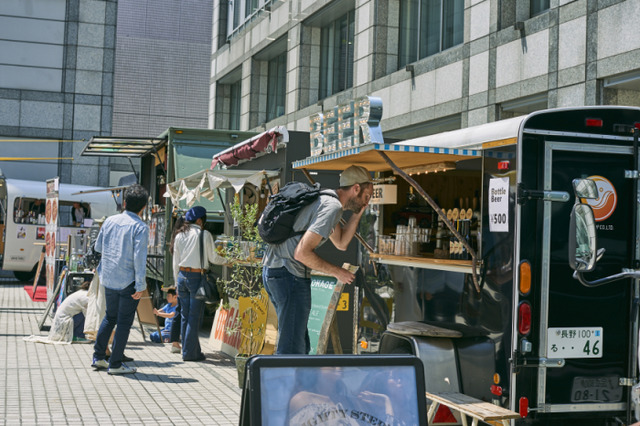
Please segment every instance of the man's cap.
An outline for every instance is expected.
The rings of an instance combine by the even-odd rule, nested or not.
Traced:
[[[343,171],[340,176],[340,187],[346,187],[351,186],[355,184],[367,183],[372,181],[369,171],[363,167],[355,165],[352,165]]]
[[[206,216],[206,210],[204,207],[200,206],[195,206],[190,209],[189,209],[185,215],[185,220],[189,222],[193,223],[198,219],[203,217]]]

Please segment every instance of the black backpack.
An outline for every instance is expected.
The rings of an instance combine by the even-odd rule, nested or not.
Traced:
[[[301,209],[314,201],[321,195],[327,195],[339,198],[332,191],[322,191],[318,183],[312,186],[301,182],[291,182],[282,187],[279,193],[269,196],[270,200],[260,217],[257,223],[259,234],[264,241],[269,244],[279,244],[294,236],[303,234],[305,231],[296,232],[293,228],[294,222],[297,215]]]

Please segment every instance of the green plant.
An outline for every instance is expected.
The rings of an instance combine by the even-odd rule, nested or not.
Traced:
[[[239,230],[238,235],[231,238],[230,243],[222,250],[221,254],[224,258],[228,267],[228,272],[226,278],[221,278],[217,281],[227,295],[239,300],[240,308],[238,315],[239,321],[225,330],[228,335],[240,333],[241,339],[239,353],[246,354],[253,354],[259,351],[264,333],[265,322],[259,320],[266,314],[259,311],[259,306],[264,305],[264,296],[262,278],[262,260],[256,257],[258,250],[262,247],[263,242],[255,225],[258,214],[258,204],[241,204],[237,195],[230,209],[234,221]],[[248,303],[241,304],[241,298],[248,298]]]

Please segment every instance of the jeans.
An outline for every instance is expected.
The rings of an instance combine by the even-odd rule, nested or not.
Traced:
[[[132,283],[123,289],[117,290],[105,287],[106,313],[104,318],[99,328],[94,347],[94,353],[93,357],[98,360],[105,359],[105,355],[109,339],[115,326],[116,328],[109,363],[109,368],[119,368],[122,364],[123,353],[126,345],[139,301],[130,297],[136,292],[134,283]]]
[[[182,320],[180,298],[178,298],[178,303],[176,309],[176,315],[168,321],[172,321],[170,335],[170,343],[176,342],[180,342],[180,335],[182,327],[181,324]]]
[[[293,275],[284,267],[278,268],[265,268],[263,270],[263,282],[266,290],[277,312],[278,324],[278,335],[276,349],[276,354],[308,354],[310,350],[310,344],[307,325],[311,307],[311,280]]]
[[[84,331],[85,315],[81,312],[73,316],[74,327],[73,330],[73,338],[85,338]]]
[[[202,355],[198,334],[200,325],[204,310],[204,302],[196,299],[195,295],[200,285],[201,274],[198,272],[191,272],[179,271],[177,282],[178,296],[180,301],[181,313],[182,356],[184,361],[189,361],[198,360]]]

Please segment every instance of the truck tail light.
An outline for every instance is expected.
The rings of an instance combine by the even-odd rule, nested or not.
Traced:
[[[518,307],[518,330],[520,334],[525,336],[529,334],[531,330],[532,316],[531,305],[526,301],[520,303]]]
[[[491,393],[494,395],[498,396],[502,396],[503,392],[503,390],[501,386],[497,385],[492,385],[490,388]]]
[[[603,127],[603,121],[602,119],[594,118],[587,118],[586,121],[586,127]]]
[[[522,396],[519,400],[519,413],[522,419],[528,416],[529,408],[529,403],[528,398]]]
[[[519,288],[521,295],[528,295],[531,289],[531,265],[528,260],[523,260],[519,266]]]

